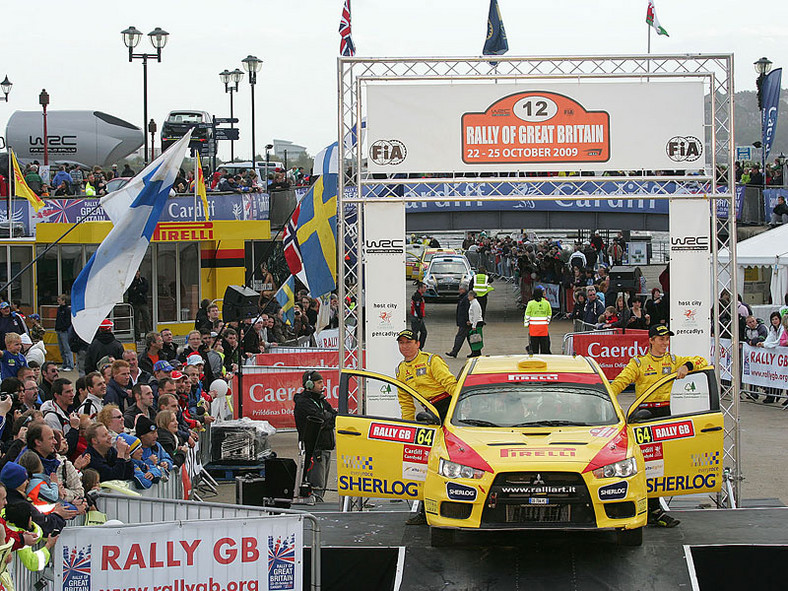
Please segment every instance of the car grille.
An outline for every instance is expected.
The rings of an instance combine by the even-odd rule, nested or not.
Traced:
[[[546,472],[516,472],[497,475],[488,495],[482,515],[482,527],[486,524],[530,524],[534,526],[551,526],[594,525],[595,521],[593,506],[585,483],[581,475],[576,473]]]

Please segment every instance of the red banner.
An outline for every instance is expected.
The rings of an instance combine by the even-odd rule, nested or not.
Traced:
[[[295,428],[293,396],[302,389],[302,371],[270,370],[266,368],[248,368],[251,373],[243,372],[243,416],[256,420],[265,420],[277,428]],[[324,380],[326,398],[335,409],[338,405],[339,371],[318,369]],[[237,376],[233,380],[233,391],[237,392]]]
[[[573,349],[576,354],[593,358],[600,366],[607,378],[611,380],[615,378],[626,365],[631,358],[645,355],[649,348],[648,333],[644,331],[635,333],[629,331],[625,334],[597,334],[592,332],[573,335]]]
[[[299,352],[273,353],[258,354],[254,356],[255,361],[255,365],[260,366],[275,367],[279,366],[290,367],[305,367],[317,369],[319,371],[321,367],[338,367],[338,351],[310,351],[307,349]]]

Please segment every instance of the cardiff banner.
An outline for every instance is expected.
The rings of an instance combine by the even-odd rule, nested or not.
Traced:
[[[521,171],[687,169],[704,168],[704,87],[701,81],[668,82],[652,80],[640,82],[591,82],[543,83],[529,81],[521,84],[371,85],[367,86],[367,158],[370,172],[391,173],[439,171]]]
[[[599,365],[606,377],[610,380],[614,379],[628,363],[631,358],[645,355],[649,349],[649,344],[647,331],[628,331],[624,334],[603,334],[592,332],[577,334],[573,335],[573,347],[575,354],[593,358]]]
[[[99,591],[119,589],[139,589],[183,591],[270,591],[301,590],[303,583],[303,520],[299,515],[264,516],[239,519],[185,521],[152,524],[91,527],[70,527],[63,530],[53,553],[55,569],[55,587],[64,591]]]

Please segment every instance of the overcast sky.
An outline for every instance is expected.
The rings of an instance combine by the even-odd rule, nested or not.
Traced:
[[[91,0],[25,2],[10,0],[4,4],[0,77],[6,74],[14,84],[9,104],[0,104],[0,124],[3,128],[13,110],[38,110],[38,94],[45,87],[51,98],[50,109],[98,109],[142,126],[142,64],[130,62],[119,32],[132,24],[146,34],[158,25],[171,34],[161,63],[149,63],[149,114],[159,125],[171,109],[199,109],[220,116],[229,116],[229,100],[218,77],[220,70],[242,68],[240,60],[250,53],[264,60],[256,89],[257,149],[277,137],[307,146],[312,155],[336,138],[338,29],[343,0],[223,0],[175,0],[111,2]],[[756,75],[751,63],[765,55],[778,67],[788,60],[788,2],[756,0],[656,0],[657,16],[671,37],[652,37],[652,53],[735,53],[735,90],[754,90]],[[509,56],[630,54],[646,52],[646,0],[498,0],[510,46]],[[490,0],[352,0],[353,37],[359,57],[480,56]],[[235,96],[235,115],[240,118],[241,140],[236,143],[236,155],[247,156],[250,151],[250,91],[245,78]],[[137,50],[153,51],[145,36]],[[219,153],[228,157],[229,147]]]

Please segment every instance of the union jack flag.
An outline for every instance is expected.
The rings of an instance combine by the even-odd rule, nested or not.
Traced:
[[[345,2],[339,27],[339,32],[341,36],[340,49],[340,54],[343,56],[354,56],[356,51],[351,36],[351,23],[350,0],[345,0]]]
[[[69,582],[87,579],[88,581],[91,573],[91,545],[78,549],[75,547],[70,548],[64,545],[63,554],[63,577],[64,585]]]
[[[44,201],[45,205],[43,209],[36,213],[37,216],[46,220],[51,223],[69,223],[69,212],[78,213],[85,199],[54,199]],[[93,206],[99,200],[91,200]]]

